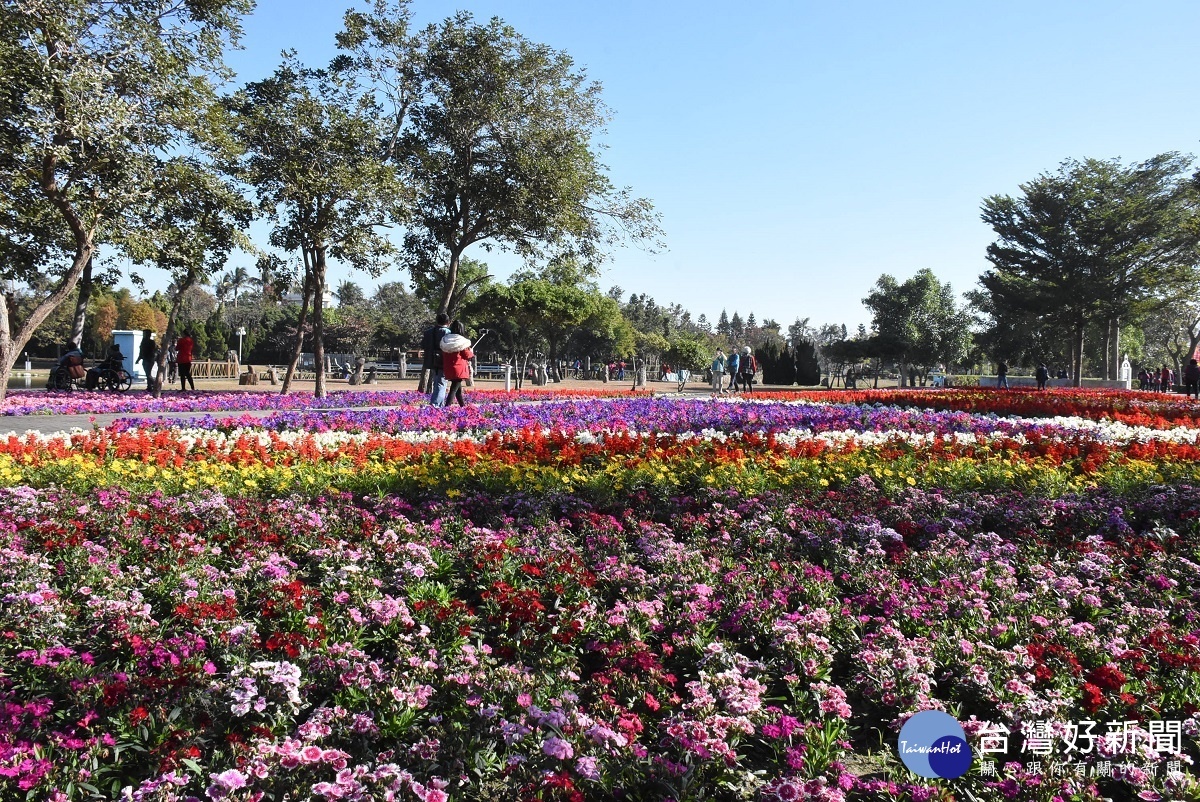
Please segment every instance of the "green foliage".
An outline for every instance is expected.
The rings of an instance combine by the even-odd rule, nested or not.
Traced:
[[[153,177],[161,155],[198,132],[200,114],[213,94],[212,78],[223,75],[222,52],[240,34],[240,15],[251,10],[250,0],[211,0],[183,3],[160,0],[63,0],[53,3],[11,2],[0,5],[0,71],[6,82],[0,98],[0,278],[28,282],[39,272],[52,280],[15,329],[0,281],[0,399],[5,394],[7,376],[19,351],[41,322],[69,297],[100,242],[123,245],[152,194]]]
[[[986,338],[999,348],[1024,338],[1050,341],[1070,338],[1072,359],[1079,377],[1087,326],[1114,318],[1134,318],[1176,300],[1194,284],[1197,245],[1200,240],[1196,208],[1186,174],[1190,159],[1169,152],[1139,164],[1094,160],[1064,162],[1056,174],[1045,174],[1021,186],[1022,194],[1016,198],[996,194],[984,200],[982,216],[998,237],[987,249],[992,267],[979,279],[984,291],[975,301],[992,321]]]
[[[801,340],[790,349],[794,366],[795,379],[796,383],[802,386],[810,386],[819,385],[821,378],[821,368],[816,349],[812,343],[806,340]]]
[[[475,243],[495,244],[530,259],[573,249],[589,260],[597,259],[604,246],[628,237],[645,242],[657,236],[657,224],[649,203],[611,185],[592,140],[607,120],[598,85],[587,80],[568,55],[529,41],[497,18],[483,25],[464,12],[410,36],[408,4],[376,3],[371,13],[349,13],[339,43],[345,54],[337,66],[353,74],[372,98],[386,98],[390,118],[385,150],[415,193],[412,223],[405,238],[406,264],[417,286],[438,286],[437,309],[450,313],[467,300],[458,297],[462,252]]]
[[[790,386],[794,384],[796,379],[795,368],[790,351],[785,344],[782,348],[778,343],[772,342],[764,347],[756,350],[755,355],[763,372],[763,383],[777,385]]]
[[[703,371],[711,362],[711,356],[712,352],[707,338],[693,334],[677,333],[670,339],[668,349],[663,355],[663,359],[669,364],[678,369],[687,369],[693,371]]]
[[[893,359],[902,364],[927,368],[939,363],[949,366],[963,358],[969,345],[970,317],[958,306],[950,284],[940,284],[930,269],[923,269],[902,284],[890,275],[883,275],[863,302],[873,313],[874,345],[879,356]]]

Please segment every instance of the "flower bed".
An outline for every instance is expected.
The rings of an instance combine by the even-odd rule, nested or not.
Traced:
[[[0,798],[264,799],[571,800],[1200,799],[1192,768],[1200,726],[1200,458],[1192,426],[1136,426],[1085,415],[1015,418],[871,406],[637,400],[483,406],[430,418],[424,408],[278,416],[263,422],[209,420],[0,441]],[[976,752],[1004,725],[1012,734],[1008,752],[979,756],[963,778],[931,781],[906,772],[896,755],[897,732],[911,714],[931,708],[953,713]],[[1064,753],[1064,738],[1083,721],[1122,733]],[[1023,752],[1042,735],[1060,748]]]
[[[293,392],[286,395],[270,392],[212,391],[178,393],[170,390],[157,399],[145,393],[118,394],[45,391],[10,392],[0,403],[0,416],[39,415],[120,414],[154,412],[225,412],[237,410],[292,410],[348,408],[403,405],[420,403],[426,396],[413,391],[348,390],[331,392],[324,399],[307,392]],[[548,391],[528,391],[474,390],[470,395],[474,402],[544,400]],[[573,391],[554,390],[554,396],[588,398],[619,394],[628,390],[597,389]]]

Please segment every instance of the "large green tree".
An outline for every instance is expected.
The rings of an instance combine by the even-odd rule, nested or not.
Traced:
[[[244,232],[252,220],[252,206],[238,190],[206,162],[180,157],[163,162],[156,171],[152,201],[146,208],[135,236],[129,237],[126,248],[135,262],[150,264],[168,272],[171,278],[169,308],[162,345],[174,340],[184,305],[196,299],[191,293],[224,266],[234,248],[253,250]],[[155,397],[160,397],[166,372],[167,349],[159,348],[158,367],[152,386]]]
[[[1021,186],[1021,195],[1015,198],[1000,194],[984,200],[982,216],[998,236],[986,252],[992,266],[979,280],[990,300],[995,327],[1015,331],[1022,320],[1039,328],[1061,328],[1070,334],[1073,383],[1079,387],[1083,374],[1085,337],[1089,325],[1100,325],[1113,342],[1107,350],[1111,359],[1119,358],[1116,327],[1121,319],[1136,317],[1177,298],[1193,277],[1198,232],[1194,219],[1196,212],[1183,174],[1190,160],[1176,154],[1165,154],[1128,167],[1117,160],[1066,161],[1055,174],[1045,174]]]
[[[968,346],[970,318],[957,302],[950,284],[941,284],[929,269],[923,269],[903,283],[886,274],[880,277],[871,292],[862,302],[872,311],[876,347],[880,356],[896,360],[901,365],[901,382],[911,381],[914,368],[927,369],[937,363],[944,363],[948,367],[964,356]]]
[[[360,95],[334,71],[306,69],[290,53],[272,77],[250,84],[226,101],[231,131],[242,152],[231,169],[256,192],[260,206],[272,219],[271,245],[302,256],[304,270],[302,301],[295,346],[282,388],[286,394],[298,364],[311,302],[313,352],[318,398],[326,394],[324,363],[324,306],[329,258],[333,257],[376,275],[388,266],[384,258],[394,250],[380,229],[385,221],[399,216],[402,193],[394,171],[386,166],[377,145],[385,133],[379,126],[380,114],[371,97]]]
[[[409,31],[408,2],[387,3],[379,1],[369,13],[349,12],[339,43],[345,54],[338,66],[357,76],[357,84],[389,116],[382,147],[416,195],[404,242],[407,265],[416,283],[438,286],[437,310],[452,315],[462,300],[459,293],[464,252],[473,245],[511,250],[531,260],[571,248],[594,262],[608,245],[627,240],[651,243],[659,234],[651,204],[612,184],[598,158],[596,139],[608,117],[597,83],[590,81],[567,54],[528,40],[497,18],[483,25],[464,12],[414,34]]]
[[[223,74],[222,53],[238,36],[240,15],[250,10],[251,0],[57,0],[53,2],[10,0],[0,5],[0,73],[5,79],[0,98],[0,399],[4,396],[14,361],[37,327],[70,296],[100,242],[120,240],[125,216],[146,202],[157,157],[191,127],[213,88],[209,78]],[[35,271],[51,278],[23,321],[9,319],[3,279],[26,283]]]

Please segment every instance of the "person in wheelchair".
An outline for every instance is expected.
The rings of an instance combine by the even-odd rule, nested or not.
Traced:
[[[66,343],[63,349],[64,352],[50,373],[48,389],[73,389],[74,381],[84,377],[83,355],[78,345],[74,341]]]
[[[86,389],[95,390],[101,384],[101,380],[109,375],[119,378],[123,372],[124,356],[118,344],[114,343],[110,348],[105,359],[101,362],[87,371],[86,384]]]

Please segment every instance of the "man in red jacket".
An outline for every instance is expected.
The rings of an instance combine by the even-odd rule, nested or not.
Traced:
[[[189,331],[185,331],[183,335],[177,342],[177,356],[176,360],[181,386],[181,392],[187,390],[187,385],[191,384],[191,389],[195,391],[194,379],[191,372],[193,357],[194,342]]]

